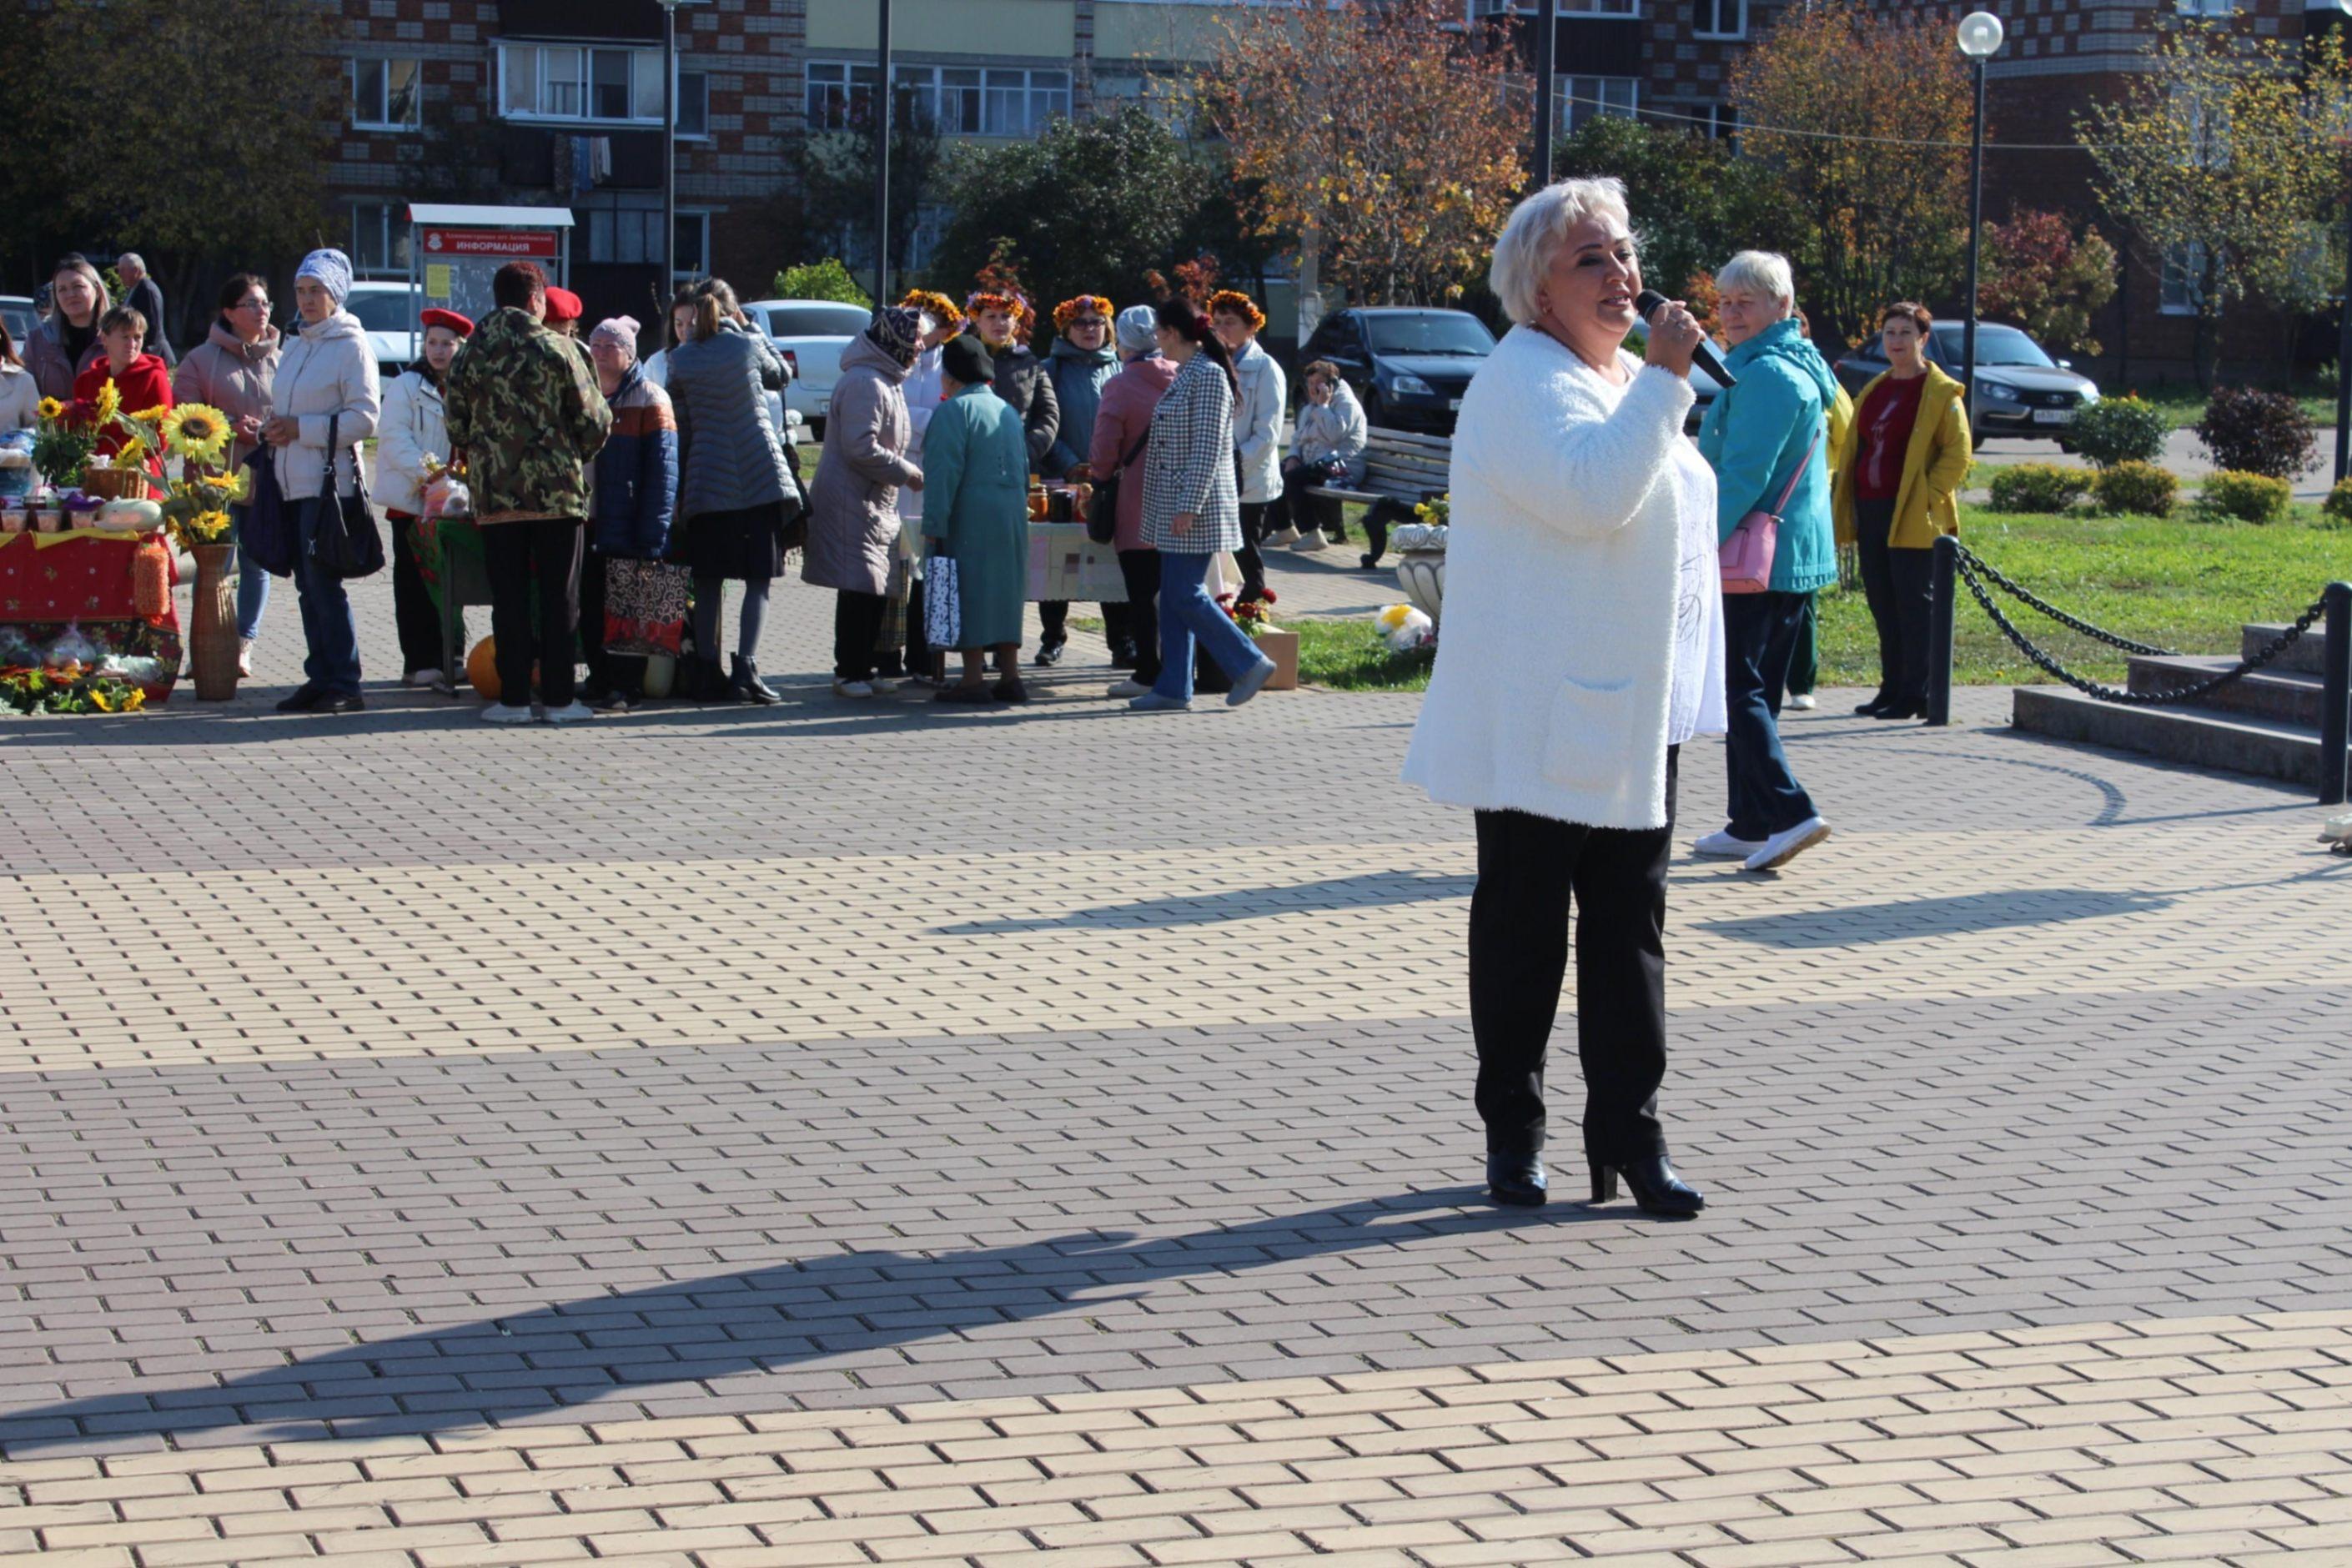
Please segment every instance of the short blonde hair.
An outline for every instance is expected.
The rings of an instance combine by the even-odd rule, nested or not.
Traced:
[[[1554,183],[1523,199],[1513,211],[1496,242],[1488,283],[1512,321],[1523,324],[1536,320],[1542,312],[1538,299],[1553,254],[1575,226],[1591,217],[1609,217],[1632,229],[1622,181],[1613,177],[1569,179]]]
[[[1794,314],[1796,310],[1792,268],[1787,257],[1777,253],[1748,249],[1737,254],[1718,271],[1716,280],[1717,294],[1734,290],[1759,293],[1780,301],[1784,318]]]

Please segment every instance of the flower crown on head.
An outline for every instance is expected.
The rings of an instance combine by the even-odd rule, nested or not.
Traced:
[[[1102,296],[1080,295],[1062,302],[1052,311],[1056,332],[1066,332],[1072,322],[1080,317],[1090,313],[1101,316],[1107,321],[1117,313],[1109,300]]]
[[[910,289],[899,303],[904,307],[915,309],[930,317],[937,325],[961,325],[965,319],[964,312],[944,295],[934,291],[920,289]]]
[[[1206,313],[1213,316],[1220,312],[1234,314],[1244,320],[1253,331],[1262,329],[1266,319],[1263,311],[1247,294],[1235,290],[1227,289],[1215,292],[1209,300]]]

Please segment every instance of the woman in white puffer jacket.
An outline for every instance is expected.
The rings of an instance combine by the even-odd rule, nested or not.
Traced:
[[[1244,603],[1264,599],[1266,588],[1260,547],[1265,537],[1269,505],[1284,492],[1279,467],[1280,431],[1286,401],[1286,382],[1282,369],[1255,341],[1266,319],[1255,301],[1240,291],[1223,290],[1213,296],[1208,311],[1214,331],[1233,359],[1239,391],[1233,419],[1244,545],[1234,554],[1244,578],[1240,596]]]
[[[472,331],[473,321],[457,311],[436,308],[422,311],[421,359],[383,389],[376,453],[375,494],[389,521],[395,622],[403,657],[404,685],[428,687],[443,680],[441,618],[433,605],[416,552],[416,526],[425,510],[424,494],[432,464],[446,464],[450,456],[442,383],[461,342]],[[465,647],[461,623],[458,647]]]

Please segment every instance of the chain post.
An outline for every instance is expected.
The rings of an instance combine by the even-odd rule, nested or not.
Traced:
[[[1956,579],[1959,542],[1956,536],[1946,534],[1934,541],[1931,563],[1931,591],[1926,723],[1932,728],[1949,725],[1954,650]]]
[[[2347,763],[2347,733],[2352,731],[2352,583],[2338,581],[2326,588],[2326,640],[2322,661],[2324,676],[2320,743],[2319,803],[2324,805],[2341,805],[2347,798],[2347,772],[2352,772],[2352,763]]]

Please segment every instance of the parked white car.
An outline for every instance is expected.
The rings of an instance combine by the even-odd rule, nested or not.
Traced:
[[[37,320],[34,299],[27,296],[0,295],[0,321],[5,323],[10,341],[21,354],[26,336],[31,331]]]
[[[786,405],[820,435],[838,376],[840,356],[852,340],[865,330],[872,315],[868,310],[835,301],[802,300],[770,300],[748,303],[742,307],[747,317],[760,326],[793,369],[794,377],[785,394]]]
[[[416,297],[406,283],[382,281],[354,281],[345,301],[345,309],[357,317],[367,334],[378,367],[380,379],[386,384],[415,363],[420,353]]]

